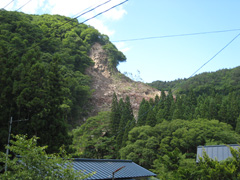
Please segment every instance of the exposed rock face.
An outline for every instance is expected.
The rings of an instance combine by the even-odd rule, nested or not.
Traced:
[[[144,97],[147,101],[151,98],[155,98],[156,95],[160,96],[161,92],[140,82],[136,82],[130,79],[122,74],[116,69],[109,71],[108,64],[108,58],[106,53],[100,44],[97,43],[93,45],[89,55],[95,63],[95,65],[87,69],[86,72],[91,78],[92,76],[92,81],[91,88],[95,90],[92,95],[92,99],[91,101],[93,109],[92,115],[96,115],[98,112],[110,110],[111,106],[112,98],[114,91],[119,99],[124,97],[129,96],[135,116],[136,116],[140,103]]]

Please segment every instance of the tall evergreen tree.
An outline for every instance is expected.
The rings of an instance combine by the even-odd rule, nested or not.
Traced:
[[[116,134],[119,128],[119,124],[121,119],[121,115],[120,110],[118,103],[118,101],[115,91],[112,98],[111,112],[110,119],[111,124],[112,134]]]
[[[149,105],[148,101],[147,101],[143,98],[139,107],[138,115],[137,126],[141,126],[146,125],[147,114],[149,110]]]
[[[132,109],[130,101],[130,98],[127,96],[125,100],[125,102],[123,102],[123,107],[121,115],[121,119],[120,121],[118,134],[117,139],[117,143],[119,147],[119,149],[124,145],[127,139],[128,133],[131,129],[132,128],[126,126],[129,125],[129,126],[134,122],[134,118]],[[125,138],[124,136],[125,134]]]
[[[173,114],[173,119],[184,119],[184,115],[183,114],[184,110],[183,101],[183,97],[182,97],[179,95],[178,94],[176,98],[176,102],[175,105],[176,103],[175,108]]]
[[[219,120],[222,122],[226,122],[227,124],[228,120],[228,112],[229,104],[228,106],[229,102],[227,97],[226,97],[224,98],[223,98],[220,108],[220,109],[218,113]]]
[[[154,108],[150,107],[151,108],[147,114],[146,125],[150,125],[148,126],[154,127],[156,124],[157,123],[156,116]]]
[[[239,134],[240,134],[240,115],[237,120],[235,131]]]
[[[192,120],[194,116],[195,110],[197,103],[197,99],[195,93],[194,94],[193,90],[189,90],[191,91],[188,93],[187,93],[184,104],[185,108],[183,109],[185,109],[184,113],[185,119]]]
[[[158,105],[159,101],[160,103],[160,98],[157,94],[155,97],[154,104],[157,105]]]
[[[209,107],[209,119],[217,119],[218,117],[218,113],[217,104],[214,98],[212,98],[214,97],[210,98]]]
[[[55,56],[50,64],[48,75],[48,79],[46,88],[47,96],[48,101],[44,102],[48,102],[45,106],[45,111],[47,111],[43,116],[40,120],[45,120],[44,127],[45,131],[41,131],[37,133],[42,133],[42,137],[41,143],[49,145],[49,151],[52,152],[56,152],[63,144],[67,145],[71,144],[71,139],[68,133],[68,126],[67,121],[64,117],[65,113],[65,110],[69,107],[68,102],[69,102],[68,97],[69,93],[70,93],[68,88],[66,88],[66,83],[64,80],[62,71],[59,65],[59,57]],[[47,130],[48,133],[46,133]]]
[[[171,91],[171,89],[166,97],[166,100],[164,101],[164,105],[163,118],[167,120],[171,120],[172,119],[173,111],[174,101],[173,96]]]

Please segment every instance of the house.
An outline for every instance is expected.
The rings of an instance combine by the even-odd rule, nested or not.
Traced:
[[[197,149],[197,155],[196,160],[197,164],[199,161],[199,157],[203,157],[203,152],[205,151],[208,156],[212,159],[215,160],[216,158],[219,162],[220,161],[227,159],[228,157],[232,157],[232,155],[228,146],[229,146],[235,149],[240,148],[240,145],[236,144],[231,144],[229,145],[218,145],[202,146],[198,146]]]
[[[85,174],[90,174],[88,173],[96,172],[94,175],[88,178],[89,180],[112,179],[146,179],[149,177],[155,176],[157,175],[148,170],[142,167],[130,160],[123,160],[103,159],[89,159],[75,158],[72,162],[73,166],[73,170],[74,169],[78,171],[84,171]]]

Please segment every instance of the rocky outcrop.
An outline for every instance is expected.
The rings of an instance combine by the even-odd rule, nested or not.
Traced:
[[[112,98],[114,91],[119,99],[124,97],[129,96],[135,116],[136,116],[140,103],[144,97],[147,101],[151,98],[155,98],[156,95],[160,96],[161,92],[156,89],[152,88],[141,82],[136,82],[130,79],[122,74],[116,69],[110,71],[108,67],[108,58],[107,54],[99,43],[95,43],[92,47],[89,55],[94,62],[94,66],[90,67],[85,72],[92,78],[91,87],[94,91],[92,95],[91,103],[93,111],[91,115],[96,115],[98,112],[110,110],[111,106]]]

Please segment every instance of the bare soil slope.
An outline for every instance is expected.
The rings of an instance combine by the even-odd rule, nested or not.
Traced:
[[[141,82],[136,82],[132,80],[120,73],[117,69],[109,70],[108,65],[108,58],[107,54],[104,50],[100,44],[97,43],[93,45],[89,55],[95,63],[95,65],[87,69],[86,73],[92,78],[91,88],[95,90],[93,93],[91,101],[93,111],[92,111],[91,115],[96,115],[98,112],[110,110],[111,106],[112,98],[114,91],[119,99],[124,98],[129,95],[131,102],[132,106],[135,116],[136,116],[140,103],[144,97],[147,101],[151,98],[155,98],[156,95],[160,96],[161,92],[158,90],[148,86]]]

